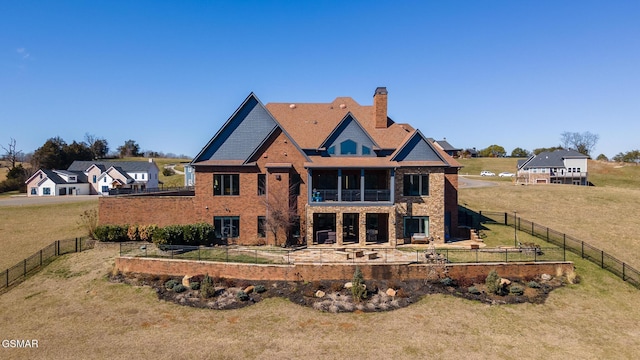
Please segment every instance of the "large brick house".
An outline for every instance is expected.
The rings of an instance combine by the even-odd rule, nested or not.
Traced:
[[[410,239],[415,234],[442,242],[457,233],[457,213],[458,163],[411,125],[393,122],[387,115],[387,89],[380,86],[375,92],[372,106],[362,106],[349,97],[339,97],[329,103],[270,103],[264,106],[252,92],[193,160],[190,165],[195,171],[195,192],[192,199],[173,199],[174,211],[173,224],[203,221],[215,224],[217,237],[232,238],[243,244],[283,242],[284,237],[294,242],[325,246],[384,244],[394,246]],[[101,199],[101,223],[123,222],[113,217],[117,199]],[[284,218],[287,225],[271,233],[272,221]],[[166,215],[139,220],[157,223],[159,218],[165,219]],[[163,209],[150,203],[143,207],[149,209]]]

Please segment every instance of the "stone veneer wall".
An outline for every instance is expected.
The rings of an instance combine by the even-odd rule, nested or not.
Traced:
[[[398,238],[403,238],[403,217],[408,216],[429,216],[429,235],[434,237],[436,243],[445,243],[445,226],[444,222],[445,210],[445,175],[442,168],[420,167],[404,167],[396,169],[396,176],[395,197],[397,209],[396,233]],[[429,174],[429,196],[403,196],[403,176],[409,174]]]
[[[207,274],[214,277],[254,280],[311,281],[324,280],[352,280],[356,264],[315,264],[271,265],[232,263],[127,257],[117,257],[115,263],[115,270],[125,273],[140,273],[175,276]],[[527,280],[532,279],[542,274],[566,274],[573,271],[574,267],[573,262],[550,262],[546,263],[517,263],[459,264],[447,265],[447,276],[457,280],[465,279],[474,282],[482,282],[491,270],[496,270],[500,276],[514,280]],[[415,264],[364,264],[357,264],[366,279],[391,280],[425,280],[434,268],[440,272],[445,268],[441,265]]]

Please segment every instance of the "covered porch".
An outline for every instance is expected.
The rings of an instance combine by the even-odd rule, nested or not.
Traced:
[[[353,245],[358,246],[396,246],[396,223],[395,207],[391,206],[345,207],[316,207],[307,205],[307,233],[309,237],[307,242],[308,246],[328,246],[337,247]]]

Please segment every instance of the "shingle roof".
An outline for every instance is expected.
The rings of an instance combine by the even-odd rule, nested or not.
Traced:
[[[87,170],[92,165],[97,165],[103,171],[111,167],[119,167],[127,172],[145,172],[149,171],[154,168],[158,168],[155,162],[143,161],[74,161],[67,169],[67,171],[78,172],[78,171],[83,172]]]
[[[397,149],[408,132],[415,130],[410,125],[396,123],[389,119],[389,126],[383,129],[375,128],[375,122],[373,114],[373,106],[362,106],[350,97],[339,97],[330,103],[269,103],[265,106],[286,131],[298,144],[303,149],[317,149],[321,144],[344,118],[350,112],[357,121],[382,149]]]
[[[542,152],[537,155],[534,155],[528,159],[518,161],[518,169],[538,168],[559,167],[564,167],[564,159],[570,158],[585,159],[589,157],[574,150],[556,150],[552,152]]]

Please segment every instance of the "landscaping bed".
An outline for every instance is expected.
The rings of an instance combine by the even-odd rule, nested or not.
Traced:
[[[271,297],[283,297],[296,304],[327,312],[367,312],[388,311],[408,306],[431,294],[446,294],[493,305],[527,303],[544,303],[549,293],[553,290],[575,280],[560,276],[547,275],[522,282],[505,280],[498,290],[489,291],[486,283],[475,284],[454,281],[448,278],[431,280],[391,281],[364,280],[364,297],[359,301],[355,301],[350,281],[329,280],[308,282],[294,281],[260,281],[219,278],[211,279],[213,284],[210,297],[204,297],[200,287],[205,277],[201,275],[188,278],[161,276],[145,274],[118,274],[111,277],[111,281],[124,283],[136,286],[149,286],[155,289],[159,299],[187,306],[220,310],[241,308]]]

